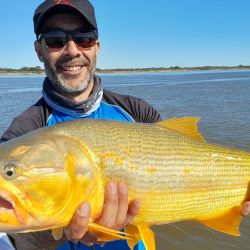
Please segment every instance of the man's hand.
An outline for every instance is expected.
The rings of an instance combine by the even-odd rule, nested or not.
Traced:
[[[248,201],[244,203],[243,206],[242,215],[244,216],[248,216],[246,215],[250,214],[250,201]]]
[[[104,206],[100,218],[95,222],[101,225],[111,228],[116,229],[120,229],[125,227],[131,223],[136,215],[139,211],[140,206],[140,202],[137,200],[128,203],[128,192],[126,184],[120,183],[117,184],[112,182],[107,184],[105,191]],[[88,230],[88,225],[90,217],[90,206],[87,202],[83,202],[79,206],[67,228],[65,228],[65,233],[68,239],[72,241],[81,241],[88,245],[90,245],[96,242],[99,236],[91,234]]]

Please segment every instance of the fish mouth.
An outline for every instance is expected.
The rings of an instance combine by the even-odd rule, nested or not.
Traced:
[[[19,222],[23,224],[25,221],[25,212],[20,205],[18,201],[15,200],[10,197],[12,196],[4,191],[0,190],[0,213],[1,215],[1,212],[8,212],[8,214],[11,214],[16,217],[16,218]],[[0,215],[0,223],[1,223],[1,219],[2,219]],[[17,202],[17,204],[15,203]]]
[[[0,211],[3,210],[14,210],[14,202],[8,197],[4,197],[1,193],[0,195]]]

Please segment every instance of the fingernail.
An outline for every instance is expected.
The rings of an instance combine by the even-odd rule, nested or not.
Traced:
[[[113,194],[115,194],[117,193],[117,185],[115,183],[111,183],[109,184],[110,190]]]
[[[133,206],[137,209],[139,209],[141,204],[140,200],[135,200],[133,205],[135,205]]]
[[[244,209],[248,211],[250,210],[250,204],[246,204],[245,206],[244,204]]]
[[[127,195],[127,186],[123,183],[119,183],[119,187],[118,185],[119,189],[119,192],[123,195]]]
[[[90,211],[89,205],[87,203],[83,203],[82,206],[81,204],[77,211],[80,216],[84,217],[88,216],[88,215]]]

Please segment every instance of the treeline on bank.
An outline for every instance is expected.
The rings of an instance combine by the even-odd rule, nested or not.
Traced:
[[[126,72],[155,72],[174,71],[193,71],[198,70],[196,71],[202,70],[206,71],[207,70],[229,70],[246,69],[250,69],[250,65],[240,65],[236,66],[207,66],[187,67],[181,67],[177,66],[173,67],[160,67],[140,68],[129,68],[105,69],[97,69],[97,72],[104,73]]]
[[[177,66],[173,67],[160,67],[140,68],[126,68],[106,69],[102,69],[98,68],[96,69],[97,73],[102,73],[129,72],[156,72],[173,71],[177,71],[208,70],[224,70],[245,69],[250,69],[250,65],[240,65],[236,66],[208,66],[188,67],[181,67]],[[11,74],[11,73],[16,74],[20,73],[21,74],[44,74],[45,72],[43,68],[39,66],[31,67],[26,67],[26,66],[18,69],[8,68],[1,68],[0,66],[0,74],[8,73]]]
[[[18,69],[8,68],[0,68],[0,73],[12,73],[29,74],[40,74],[44,73],[44,68],[43,70],[40,66],[32,67],[28,67],[24,66],[26,67],[22,67]]]

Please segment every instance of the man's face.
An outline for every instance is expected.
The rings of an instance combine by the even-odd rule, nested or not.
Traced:
[[[40,42],[36,41],[35,44],[36,51],[40,60],[44,63],[45,70],[48,77],[59,92],[63,93],[76,95],[84,92],[89,86],[93,84],[93,76],[96,66],[96,59],[99,48],[99,43],[97,40],[92,47],[83,49],[77,46],[71,38],[62,49],[53,49],[46,46],[43,38]],[[88,25],[83,17],[76,14],[62,13],[60,14],[55,14],[47,19],[44,25],[44,29],[48,30],[56,28],[60,28],[66,30],[84,29]]]

